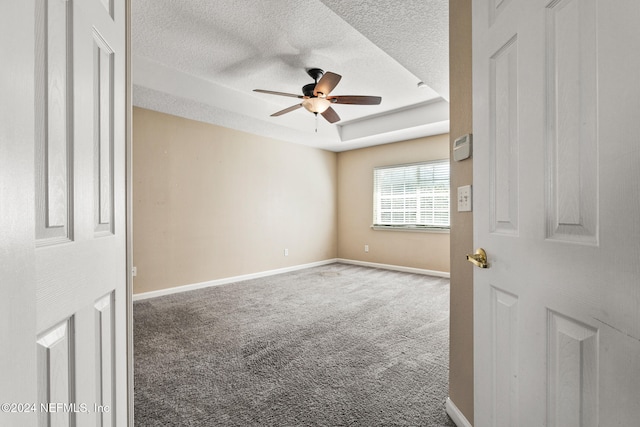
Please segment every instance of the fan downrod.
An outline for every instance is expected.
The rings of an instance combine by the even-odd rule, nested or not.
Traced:
[[[315,83],[317,83],[319,79],[323,76],[324,72],[322,69],[316,68],[311,68],[306,70],[308,75],[315,80]]]

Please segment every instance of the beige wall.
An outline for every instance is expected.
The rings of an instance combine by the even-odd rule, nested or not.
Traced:
[[[449,233],[442,233],[371,230],[373,202],[373,167],[449,158],[449,139],[446,134],[432,137],[413,140],[343,152],[338,154],[338,257],[346,259],[410,267],[445,272],[449,272]],[[364,244],[369,245],[369,253],[364,252]]]
[[[455,195],[459,186],[471,184],[473,176],[472,159],[452,163],[451,171],[452,205],[450,312],[450,386],[449,396],[469,421],[473,422],[473,267],[466,259],[465,254],[473,252],[473,218],[470,212],[457,213]],[[471,0],[449,0],[450,36],[450,135],[451,143],[460,136],[472,132],[472,88],[471,19]]]
[[[337,157],[335,153],[269,139],[233,130],[143,109],[135,108],[133,114],[133,220],[134,224],[133,257],[137,272],[134,282],[134,293],[138,293],[331,259],[337,256],[336,202],[337,186]],[[289,256],[284,256],[284,248],[289,249]]]

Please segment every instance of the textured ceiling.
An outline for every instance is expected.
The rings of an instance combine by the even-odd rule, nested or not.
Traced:
[[[389,142],[448,131],[448,0],[321,0],[184,0],[137,0],[132,3],[133,13],[132,22],[134,105],[152,109],[266,136],[336,151]],[[269,117],[272,113],[298,103],[296,99],[252,92],[257,88],[300,94],[303,85],[313,82],[304,69],[316,67],[342,75],[342,79],[331,95],[382,95],[382,103],[376,106],[334,105],[342,120],[332,125],[303,109],[278,117]],[[418,88],[419,81],[425,82],[429,87]]]

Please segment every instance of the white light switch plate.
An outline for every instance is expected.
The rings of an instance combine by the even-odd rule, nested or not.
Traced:
[[[457,207],[458,212],[468,212],[472,211],[472,188],[470,184],[465,186],[458,187],[457,191],[458,209]]]

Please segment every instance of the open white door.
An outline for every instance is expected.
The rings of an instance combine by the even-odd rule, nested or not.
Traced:
[[[640,69],[640,2],[633,0],[473,0],[474,191],[474,243],[487,251],[490,268],[474,270],[475,426],[542,426],[557,427],[638,425],[640,418]]]
[[[127,424],[127,376],[125,214],[125,0],[20,0],[4,5],[1,21],[2,91],[0,145],[0,221],[3,237],[0,241],[1,317],[0,396],[0,426],[59,425],[123,426]]]

